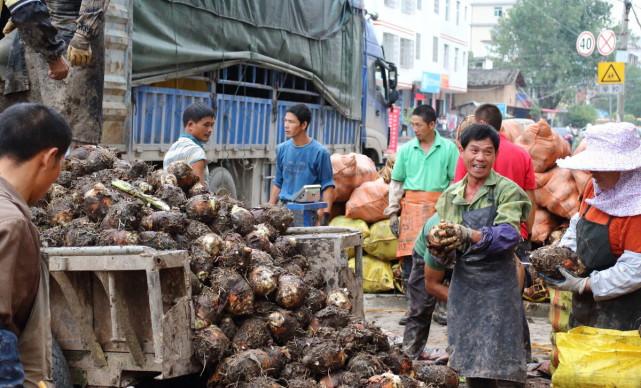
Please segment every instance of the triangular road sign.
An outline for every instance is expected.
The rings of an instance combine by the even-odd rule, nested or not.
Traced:
[[[608,83],[616,83],[621,82],[621,78],[615,69],[613,64],[610,64],[608,67],[601,80],[601,82]]]
[[[625,80],[625,63],[621,62],[598,62],[597,81],[598,84],[607,84],[611,85],[620,84],[624,84]]]

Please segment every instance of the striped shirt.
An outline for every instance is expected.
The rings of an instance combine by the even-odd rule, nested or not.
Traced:
[[[204,160],[205,162],[204,174],[206,181],[209,174],[207,163],[207,158],[204,149],[198,144],[188,137],[182,135],[178,140],[171,145],[164,158],[163,165],[163,169],[166,171],[168,167],[172,162],[179,161],[183,161],[191,165],[199,161]],[[202,182],[206,184],[208,182]]]

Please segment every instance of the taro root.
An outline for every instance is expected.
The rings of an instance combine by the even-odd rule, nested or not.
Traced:
[[[153,186],[155,190],[159,189],[162,185],[170,185],[177,186],[177,179],[174,175],[167,172],[163,170],[156,170],[151,174],[147,180],[149,184]]]
[[[275,311],[277,311],[281,308],[278,305],[269,300],[265,299],[259,299],[254,302],[255,315],[267,319],[270,314]]]
[[[309,307],[312,312],[316,312],[326,307],[326,301],[327,297],[324,291],[320,289],[314,288],[313,287],[309,289],[308,294],[304,303],[305,306]]]
[[[313,379],[309,378],[296,378],[287,381],[287,387],[290,388],[317,388],[322,386]]]
[[[316,375],[323,375],[335,370],[342,369],[345,364],[347,357],[336,342],[330,340],[321,342],[307,349],[301,362]]]
[[[101,228],[106,229],[131,229],[135,230],[139,227],[142,214],[143,204],[139,201],[128,202],[122,201],[112,205],[101,223]]]
[[[194,246],[202,248],[202,249],[209,257],[214,258],[222,252],[224,246],[224,242],[220,236],[214,233],[209,233],[200,237],[194,241]]]
[[[402,375],[400,376],[399,376],[401,380],[401,386],[404,388],[422,388],[427,386],[424,383],[406,375]]]
[[[200,294],[194,297],[193,296],[195,316],[199,319],[203,321],[208,325],[218,322],[222,316],[222,312],[225,306],[225,302],[217,292],[208,287],[203,287]]]
[[[73,174],[69,171],[61,171],[56,181],[56,183],[66,188],[70,187],[72,183],[74,178]]]
[[[412,361],[402,350],[399,345],[396,345],[388,351],[381,352],[377,355],[381,360],[387,367],[390,370],[394,373],[398,375],[414,375]]]
[[[198,195],[202,195],[209,194],[210,192],[206,184],[204,184],[201,182],[197,182],[188,190],[187,195],[190,198]]]
[[[64,244],[64,240],[66,232],[66,228],[62,226],[54,226],[40,231],[40,242],[43,247],[62,247]]]
[[[272,252],[272,244],[269,239],[269,233],[265,233],[266,228],[261,228],[263,224],[256,226],[256,230],[248,234],[247,234],[245,238],[249,247],[267,252]]]
[[[202,236],[212,232],[211,228],[205,224],[199,221],[193,220],[187,220],[187,227],[185,231],[185,236],[190,240],[195,240]]]
[[[219,203],[214,198],[207,195],[199,195],[193,197],[188,200],[185,206],[187,217],[208,224],[212,223],[216,219],[219,209]]]
[[[176,186],[172,185],[165,184],[160,186],[155,192],[155,196],[166,203],[173,208],[178,208],[184,205],[187,199],[185,194],[181,188]]]
[[[142,193],[145,194],[151,194],[155,191],[154,190],[153,186],[145,181],[141,180],[137,180],[132,183],[134,187]]]
[[[328,306],[332,305],[351,312],[352,305],[348,295],[347,290],[336,289],[331,291],[330,291],[327,297],[327,304]]]
[[[290,362],[284,367],[280,374],[281,379],[288,381],[288,388],[291,380],[298,379],[304,379],[309,377],[310,373],[309,369],[299,362]]]
[[[310,308],[304,305],[299,308],[293,311],[293,313],[295,317],[299,323],[302,328],[307,328],[311,322],[313,318],[313,313]]]
[[[175,250],[178,248],[177,243],[168,233],[162,232],[148,231],[139,233],[139,241],[140,245],[148,246],[155,249],[162,250]]]
[[[268,318],[267,326],[277,344],[281,345],[285,345],[288,341],[297,336],[303,336],[304,332],[294,314],[286,310],[281,310],[271,313]]]
[[[306,272],[303,278],[305,284],[309,286],[310,288],[323,289],[325,288],[326,284],[324,277],[320,269],[311,269]]]
[[[562,275],[556,268],[560,266],[568,270],[577,276],[587,276],[587,270],[576,253],[565,247],[555,246],[545,246],[533,251],[530,256],[530,260],[535,270],[540,273],[554,279],[560,280],[564,279]]]
[[[249,282],[254,292],[258,296],[267,296],[278,288],[278,272],[275,268],[266,266],[256,266],[249,274]]]
[[[93,150],[92,150],[84,161],[84,172],[87,174],[100,171],[100,170],[111,169],[117,159],[116,155],[111,151],[105,148],[97,147]]]
[[[64,245],[73,247],[75,246],[80,247],[95,246],[99,238],[99,234],[96,230],[96,225],[92,223],[86,218],[81,218],[72,221],[68,226],[64,241]]]
[[[69,194],[69,192],[66,188],[59,184],[53,183],[55,184],[52,184],[47,192],[46,197],[48,201],[51,201],[57,198],[67,198]]]
[[[337,307],[333,305],[329,305],[316,313],[314,317],[310,326],[315,330],[320,327],[324,327],[325,326],[335,328],[341,328],[347,325],[351,318],[349,312],[349,311]]]
[[[50,202],[47,208],[47,212],[49,220],[49,224],[54,226],[59,225],[65,225],[72,221],[76,217],[77,210],[73,202],[66,198],[56,198]]]
[[[362,378],[368,378],[375,375],[383,373],[387,369],[378,357],[374,355],[366,353],[360,353],[352,357],[347,364],[347,370],[356,374]]]
[[[67,156],[67,158],[74,158],[80,160],[86,160],[90,153],[96,149],[96,145],[83,145],[72,149]]]
[[[273,258],[266,252],[252,248],[251,253],[251,267],[264,266],[273,266],[274,262]]]
[[[276,296],[276,302],[281,306],[288,309],[294,309],[302,305],[307,295],[308,289],[300,277],[288,274],[284,274],[279,277],[278,284],[278,290]]]
[[[69,172],[72,178],[76,178],[81,176],[86,173],[85,163],[81,160],[76,158],[65,158],[64,162],[62,167],[63,171]]]
[[[31,214],[31,219],[34,224],[39,227],[44,227],[48,226],[48,222],[49,222],[48,218],[47,213],[43,208],[37,207],[32,207],[30,208]]]
[[[229,313],[235,316],[246,315],[253,313],[254,294],[251,288],[245,279],[234,270],[226,268],[214,268],[210,276],[210,282],[214,290],[218,292],[226,303],[225,309]]]
[[[218,324],[218,326],[228,338],[234,338],[235,335],[238,329],[238,328],[232,318],[228,316],[222,318]]]
[[[280,236],[276,238],[272,248],[274,256],[289,257],[299,254],[298,244],[295,238],[287,236]]]
[[[84,193],[83,208],[85,213],[89,219],[95,222],[102,220],[107,213],[114,202],[114,194],[101,183],[96,183],[93,188]]]
[[[214,325],[212,325],[200,330],[196,331],[193,342],[195,356],[198,361],[201,362],[204,367],[215,368],[228,351],[230,345],[230,341],[220,328]]]
[[[199,245],[195,244],[191,244],[189,248],[190,256],[190,267],[192,272],[197,275],[200,280],[204,282],[208,279],[211,271],[214,266],[214,259]]]
[[[242,382],[237,385],[237,388],[284,388],[284,386],[279,384],[276,380],[270,377],[265,376],[261,376],[250,380],[249,382]]]
[[[388,372],[383,374],[375,375],[368,378],[366,383],[361,386],[368,388],[404,388],[415,387],[411,384],[407,386],[403,384],[403,381],[401,377]]]
[[[270,332],[265,321],[259,318],[249,318],[243,322],[235,334],[232,341],[233,347],[235,352],[240,352],[245,350],[259,348],[268,345],[271,340]]]
[[[174,175],[177,180],[177,184],[182,190],[188,191],[193,185],[197,183],[200,179],[194,172],[190,165],[183,161],[175,161],[170,164],[167,168],[167,172]]]
[[[137,245],[139,242],[139,237],[138,233],[129,231],[112,229],[108,229],[101,232],[98,241],[98,245],[110,246],[114,245],[118,246],[131,245]]]
[[[232,268],[236,269],[244,274],[249,269],[251,262],[251,249],[242,244],[238,244],[234,242],[224,241],[223,249],[220,255],[216,257],[215,261],[218,266]]]
[[[300,277],[304,276],[304,272],[308,270],[309,266],[309,262],[308,262],[307,258],[301,255],[295,255],[288,257],[275,257],[275,264],[282,267],[287,268],[292,268],[294,271],[303,273]]]
[[[289,226],[293,223],[294,218],[292,212],[286,208],[282,206],[270,206],[263,210],[254,212],[255,217],[257,223],[267,223],[274,227],[279,233],[284,234]]]
[[[359,376],[354,373],[347,371],[339,371],[334,373],[330,373],[324,377],[320,381],[320,385],[324,388],[354,387],[358,387],[361,385]],[[384,388],[396,388],[400,386],[390,386]]]
[[[141,226],[144,230],[151,231],[160,231],[172,234],[180,234],[184,232],[187,220],[182,213],[175,211],[156,211],[144,217],[141,221]]]
[[[208,382],[209,386],[217,386],[216,384],[223,386],[243,381],[249,381],[257,377],[265,375],[272,376],[276,376],[283,367],[287,360],[287,351],[282,348],[273,348],[268,350],[256,349],[249,350],[236,354],[225,359],[220,363],[216,371],[211,377]]]
[[[244,208],[236,205],[234,205],[231,210],[230,214],[232,223],[236,231],[242,235],[248,234],[254,230],[255,221],[251,212]]]
[[[387,337],[378,327],[370,325],[364,322],[355,322],[343,328],[339,332],[337,338],[339,342],[350,356],[351,355],[360,352],[371,352],[376,353],[390,351],[390,346]]]
[[[125,168],[127,171],[128,178],[133,179],[146,177],[149,171],[150,167],[148,164],[143,161],[139,160],[135,160],[130,164],[129,168]],[[113,166],[117,168],[117,164]]]
[[[455,371],[447,366],[430,364],[426,361],[413,361],[413,367],[415,374],[414,378],[429,386],[441,388],[454,388],[459,386],[459,376]]]

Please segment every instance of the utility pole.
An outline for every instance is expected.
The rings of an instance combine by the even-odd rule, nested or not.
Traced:
[[[628,41],[629,33],[628,29],[629,13],[631,9],[632,5],[632,0],[625,0],[624,5],[622,18],[623,18],[621,35],[619,51],[627,52],[628,46]],[[621,89],[619,92],[617,101],[618,119],[619,122],[623,121],[625,104],[625,84],[621,85]]]

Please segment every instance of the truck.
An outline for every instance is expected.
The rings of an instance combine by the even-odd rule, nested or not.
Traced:
[[[312,112],[309,134],[326,146],[331,153],[363,153],[381,164],[388,144],[388,107],[398,98],[396,65],[385,60],[383,49],[376,39],[361,0],[318,1],[292,0],[281,2],[277,8],[268,0],[237,2],[145,0],[111,0],[106,15],[104,42],[105,48],[102,143],[119,149],[131,158],[160,163],[165,153],[181,133],[183,108],[197,100],[212,105],[217,112],[214,133],[206,146],[210,173],[208,177],[209,186],[216,194],[227,193],[253,206],[267,201],[275,167],[275,146],[285,140],[283,121],[288,106],[305,102]]]

